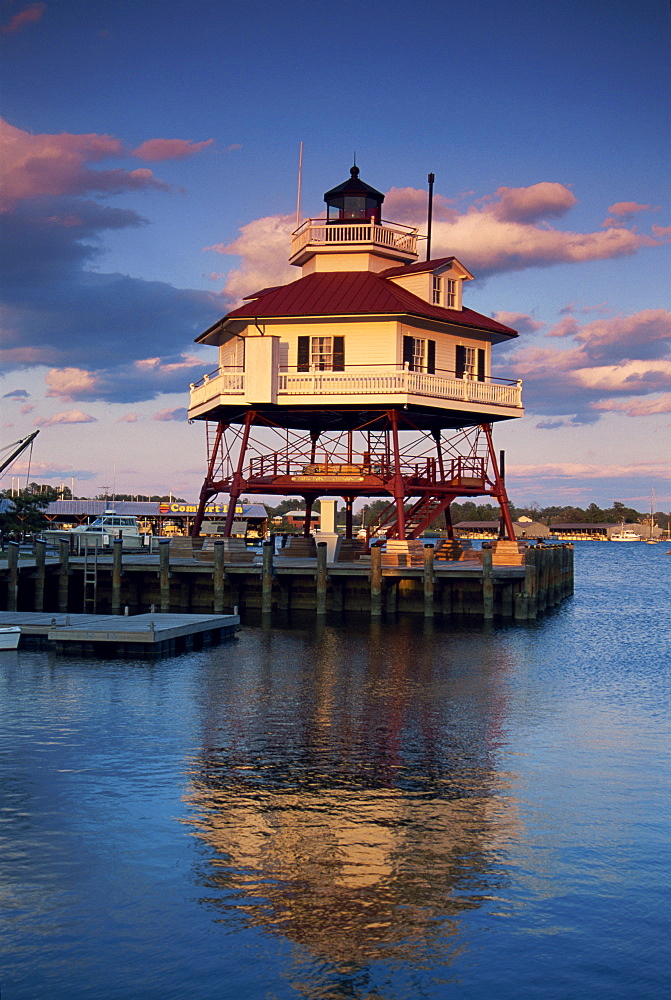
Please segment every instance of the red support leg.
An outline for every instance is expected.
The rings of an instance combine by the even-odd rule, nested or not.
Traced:
[[[206,503],[217,491],[212,489],[212,485],[217,455],[220,447],[223,434],[228,426],[218,422],[214,443],[209,457],[207,474],[200,493],[198,508],[191,532],[191,537],[197,537],[200,531],[204,515]]]
[[[515,534],[510,513],[508,500],[504,482],[500,474],[493,445],[491,429],[491,425],[487,424],[481,425],[486,437],[490,460],[494,475],[494,490],[493,494],[498,500],[501,510],[501,515],[504,529],[509,541],[515,541]]]
[[[224,531],[224,537],[230,537],[235,514],[235,509],[239,498],[244,488],[243,473],[244,464],[251,427],[254,421],[256,414],[254,410],[248,410],[245,416],[244,429],[236,471],[233,478],[229,495],[229,502]]]
[[[399,540],[405,540],[406,536],[405,529],[405,514],[404,510],[405,488],[401,472],[401,463],[398,432],[398,411],[394,409],[390,413],[392,428],[392,436],[394,471],[393,484],[393,495],[396,506],[397,536]]]

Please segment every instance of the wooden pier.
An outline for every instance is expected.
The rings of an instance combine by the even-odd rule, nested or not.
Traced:
[[[254,613],[285,615],[295,610],[319,615],[356,612],[378,617],[387,614],[419,614],[425,617],[476,616],[488,621],[497,618],[531,621],[573,594],[573,546],[498,542],[479,551],[461,552],[457,558],[440,558],[433,546],[416,542],[408,553],[385,552],[376,544],[361,559],[327,562],[327,545],[316,544],[314,557],[293,557],[275,552],[274,543],[266,542],[261,551],[233,547],[216,540],[208,551],[160,540],[158,554],[125,553],[117,542],[111,555],[98,553],[94,560],[70,556],[65,544],[56,557],[48,558],[40,547],[33,559],[18,560],[18,545],[0,568],[0,607],[12,612],[101,613],[139,623],[152,615],[214,615]]]
[[[0,627],[17,625],[21,627],[21,646],[35,639],[40,646],[46,643],[60,652],[86,654],[160,656],[184,651],[205,645],[211,645],[233,636],[239,625],[238,615],[146,614],[127,616],[84,614],[52,615],[48,613],[0,611]]]

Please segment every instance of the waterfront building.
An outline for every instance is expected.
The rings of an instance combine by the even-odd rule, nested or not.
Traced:
[[[180,501],[128,501],[79,499],[52,501],[43,511],[51,529],[70,529],[91,523],[107,510],[113,510],[119,515],[137,518],[141,533],[160,536],[189,535],[198,510],[198,504]],[[268,516],[264,504],[237,503],[233,508],[234,517],[233,528],[230,533],[250,537],[263,537],[266,532]],[[228,512],[228,504],[211,502],[206,506],[202,528],[203,534],[216,534],[223,530]]]
[[[325,193],[326,218],[305,220],[291,236],[290,263],[301,268],[302,276],[289,284],[250,292],[242,304],[207,329],[196,341],[218,348],[218,367],[191,386],[189,419],[206,421],[209,458],[193,532],[198,533],[207,503],[220,492],[231,495],[226,533],[233,527],[233,507],[243,494],[301,497],[305,504],[305,533],[310,531],[312,505],[319,496],[340,497],[345,504],[347,538],[352,536],[352,506],[357,497],[389,498],[389,505],[372,530],[398,540],[415,539],[442,514],[451,535],[450,504],[458,497],[488,496],[499,502],[504,534],[514,540],[503,477],[492,443],[492,424],[523,416],[520,381],[492,376],[492,348],[517,336],[515,330],[464,305],[464,285],[474,277],[454,255],[419,261],[419,231],[381,219],[384,195],[362,181],[355,165],[348,180]]]

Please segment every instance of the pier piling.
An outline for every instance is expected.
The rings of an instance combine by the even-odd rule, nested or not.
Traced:
[[[42,539],[37,539],[35,543],[36,574],[35,579],[35,592],[34,597],[35,611],[40,612],[44,610],[44,599],[46,572],[46,541]]]
[[[18,565],[19,543],[10,541],[7,548],[8,566],[8,576],[7,611],[16,611],[18,603]]]
[[[118,538],[113,540],[112,588],[111,610],[113,615],[121,615],[121,592],[122,570],[123,544],[122,538]]]
[[[168,613],[170,610],[170,573],[169,554],[170,544],[169,539],[159,539],[159,576],[160,598],[160,609],[162,613]]]
[[[381,545],[373,544],[370,550],[371,565],[370,572],[370,611],[371,617],[380,617],[382,612],[382,580]]]
[[[316,611],[317,615],[326,615],[327,576],[327,542],[318,542],[317,547],[316,601]]]
[[[68,610],[69,586],[69,577],[70,573],[69,568],[70,544],[68,539],[59,539],[58,543],[59,559],[58,588],[58,611],[65,614]]]
[[[490,620],[494,618],[494,593],[493,570],[493,551],[491,547],[483,548],[482,553],[483,557],[482,562],[482,578],[483,600],[483,616],[485,620]]]
[[[272,580],[273,566],[274,540],[268,540],[263,543],[262,587],[262,614],[270,614],[272,610]]]
[[[225,564],[225,543],[221,538],[214,541],[213,556],[213,612],[216,614],[223,614],[224,608]]]
[[[434,613],[434,591],[435,587],[434,570],[434,565],[435,549],[433,545],[424,545],[424,570],[423,579],[424,601],[424,618],[433,617]]]

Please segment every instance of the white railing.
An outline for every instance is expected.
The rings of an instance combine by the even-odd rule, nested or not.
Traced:
[[[383,225],[370,222],[352,223],[329,223],[322,219],[308,219],[292,235],[291,252],[292,256],[299,252],[309,244],[327,245],[334,244],[372,244],[416,254],[418,230],[406,227]]]
[[[520,381],[508,383],[457,378],[444,375],[409,371],[395,366],[378,366],[377,370],[372,368],[342,372],[279,372],[278,377],[278,394],[282,396],[323,396],[418,395],[440,400],[450,400],[522,408],[522,385]],[[190,407],[195,407],[208,402],[221,395],[245,396],[245,376],[243,372],[216,371],[191,386]]]
[[[399,394],[421,395],[433,398],[521,407],[521,382],[509,384],[458,378],[397,369],[376,372],[368,369],[359,372],[333,372],[279,373],[278,393],[289,395],[348,395]]]
[[[245,374],[241,371],[223,371],[219,369],[204,376],[199,382],[190,384],[190,406],[194,407],[207,402],[217,395],[244,395],[245,383]]]

